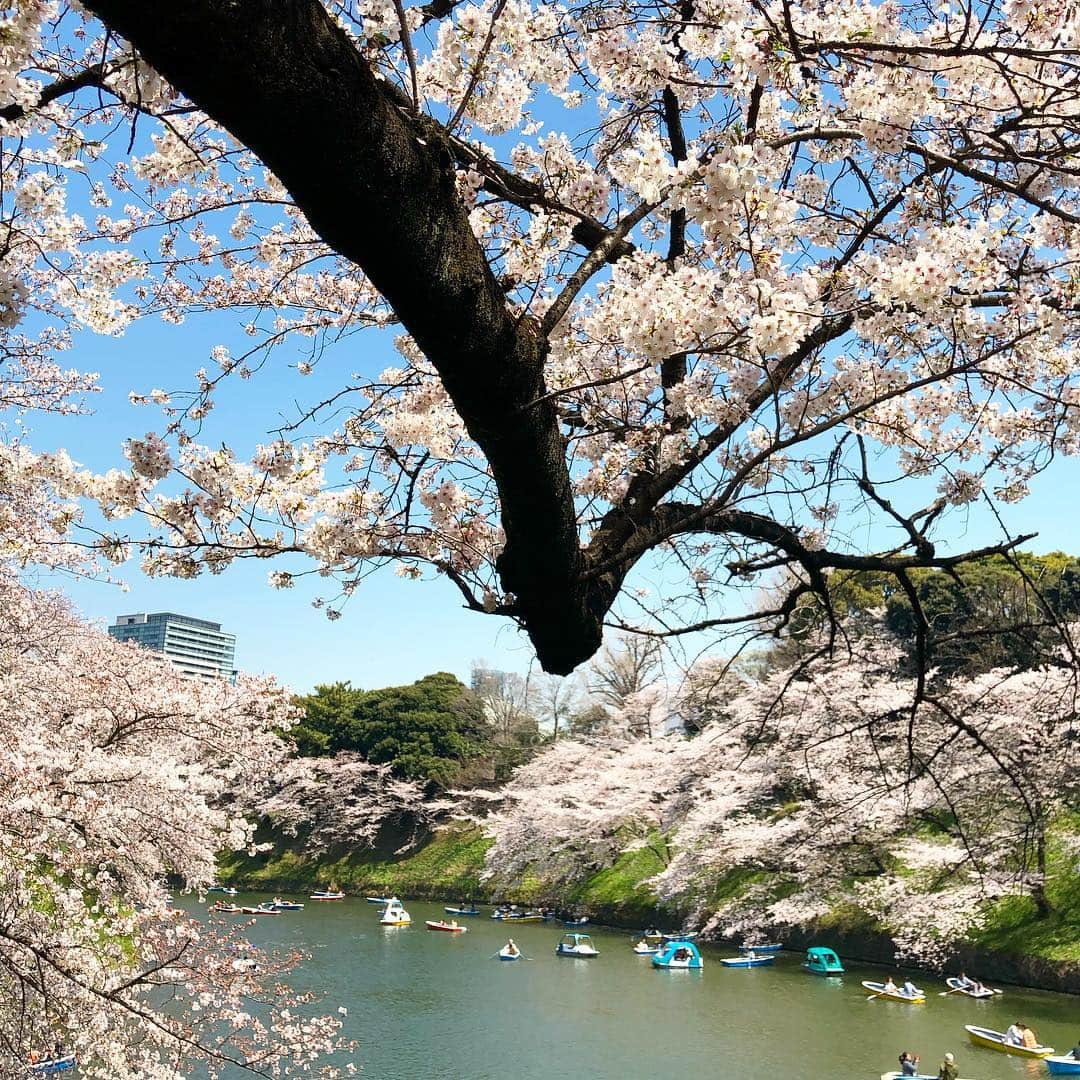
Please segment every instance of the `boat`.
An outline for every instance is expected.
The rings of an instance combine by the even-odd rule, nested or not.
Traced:
[[[920,1074],[905,1077],[901,1072],[894,1071],[881,1074],[880,1080],[938,1080],[937,1074]],[[959,1079],[964,1080],[964,1078]]]
[[[75,1055],[66,1055],[28,1064],[27,1073],[32,1076],[51,1075],[72,1070],[77,1065],[77,1059]]]
[[[530,911],[519,913],[511,913],[505,916],[506,921],[525,922],[537,922],[546,921],[548,917],[543,913],[536,911]]]
[[[510,952],[511,947],[509,943],[501,948],[497,954],[500,961],[515,961],[523,959],[519,948]]]
[[[208,887],[206,891],[209,893],[222,893],[231,896],[237,895],[237,889],[233,887],[228,887],[221,885],[213,885]]]
[[[399,903],[389,904],[381,914],[380,923],[385,926],[394,926],[407,925],[411,923],[411,916],[403,906]]]
[[[472,908],[454,907],[444,907],[444,912],[451,915],[459,916],[478,916],[482,913],[474,905]]]
[[[807,951],[806,958],[802,965],[803,969],[809,972],[826,976],[840,975],[844,973],[844,969],[836,953],[831,949],[823,947],[810,947]]]
[[[494,920],[504,920],[511,917],[517,910],[516,905],[509,907],[495,907],[489,917]]]
[[[278,910],[302,910],[305,904],[286,900],[276,897],[271,902],[270,906]]]
[[[425,923],[427,930],[448,932],[451,933],[463,933],[467,932],[467,927],[459,926],[454,922],[448,923],[441,920],[436,921],[430,920]]]
[[[688,933],[661,934],[660,937],[665,941],[691,941],[695,939],[697,935],[696,932],[686,932]]]
[[[658,949],[651,962],[654,967],[659,968],[679,970],[697,970],[703,968],[703,960],[697,947],[692,941],[675,939],[666,942],[662,947]]]
[[[209,907],[210,912],[235,914],[239,914],[243,911],[239,906],[232,904],[227,904],[219,901]]]
[[[739,947],[741,952],[752,952],[758,954],[773,953],[780,951],[783,947],[781,943],[767,943],[755,945],[745,944]]]
[[[971,1025],[965,1025],[965,1029],[971,1042],[978,1046],[992,1049],[1012,1055],[1025,1058],[1044,1059],[1055,1054],[1054,1048],[1045,1046],[1038,1046],[1031,1048],[1007,1042],[1004,1033]]]
[[[365,899],[368,904],[386,906],[391,904],[400,902],[397,897],[381,897],[367,896]]]
[[[655,955],[658,951],[660,947],[650,944],[646,940],[641,940],[633,945],[633,951],[639,955]]]
[[[313,901],[342,901],[345,897],[345,893],[338,891],[317,891],[310,895],[309,899]]]
[[[665,939],[665,935],[652,927],[643,933],[644,940],[648,943],[658,947],[662,945]]]
[[[1057,1075],[1080,1075],[1080,1060],[1070,1055],[1057,1056],[1055,1055],[1044,1058],[1050,1074]]]
[[[770,965],[775,962],[775,956],[771,954],[759,956],[754,953],[750,953],[744,956],[729,958],[724,958],[720,959],[721,965],[734,968],[749,968]]]
[[[256,906],[243,906],[239,909],[241,914],[250,915],[279,915],[282,913],[270,903],[263,903]]]
[[[991,998],[1001,993],[1001,991],[979,985],[977,989],[975,984],[964,985],[958,977],[948,977],[945,982],[952,992],[959,993],[972,998],[979,999]]]
[[[599,955],[598,950],[594,947],[588,934],[574,933],[567,933],[561,938],[556,948],[556,955],[575,958],[593,958]]]
[[[902,1003],[915,1004],[925,1003],[925,995],[922,991],[915,988],[916,993],[912,994],[905,993],[902,987],[898,987],[894,990],[886,990],[884,983],[869,981],[864,981],[860,984],[878,998]]]
[[[588,916],[581,916],[581,917],[564,920],[564,925],[570,927],[584,925],[588,924],[590,920]]]

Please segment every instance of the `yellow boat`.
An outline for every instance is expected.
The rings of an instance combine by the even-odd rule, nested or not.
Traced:
[[[1042,1059],[1054,1055],[1055,1051],[1053,1047],[1039,1046],[1031,1048],[1007,1042],[1004,1033],[970,1025],[964,1025],[970,1041],[976,1045],[1024,1058]]]
[[[916,988],[916,995],[906,995],[900,987],[893,991],[886,991],[884,983],[864,981],[860,984],[874,996],[888,1000],[908,1004],[925,1004],[925,994]]]

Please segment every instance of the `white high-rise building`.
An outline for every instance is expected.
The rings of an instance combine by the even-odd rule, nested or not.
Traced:
[[[115,624],[108,626],[109,635],[121,641],[133,641],[165,655],[172,665],[188,676],[209,679],[223,678],[232,679],[236,676],[235,657],[235,635],[222,632],[220,623],[167,612],[118,615]]]

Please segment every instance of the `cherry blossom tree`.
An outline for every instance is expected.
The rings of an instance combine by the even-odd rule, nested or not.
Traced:
[[[26,589],[6,569],[0,577],[0,789],[5,793],[0,810],[0,1073],[22,1076],[27,1061],[58,1043],[79,1058],[80,1075],[101,1080],[163,1080],[195,1073],[215,1077],[233,1066],[258,1076],[342,1075],[317,1061],[336,1047],[338,1022],[316,1014],[281,981],[293,961],[289,957],[264,958],[257,974],[234,962],[243,934],[183,916],[167,906],[165,876],[177,877],[187,889],[202,890],[214,879],[216,851],[248,846],[252,829],[241,817],[222,811],[222,801],[243,779],[276,770],[287,748],[271,730],[290,723],[291,710],[285,693],[264,680],[188,681],[150,650],[118,643],[78,620],[60,598]]]
[[[128,0],[93,0],[75,10],[48,0],[20,0],[6,15],[0,61],[4,131],[0,300],[6,355],[49,364],[77,326],[114,334],[142,315],[178,323],[205,310],[236,312],[244,332],[217,345],[189,392],[136,386],[136,399],[165,409],[158,431],[129,440],[130,467],[92,478],[59,457],[35,465],[63,492],[92,496],[109,518],[144,517],[102,541],[118,559],[137,542],[149,572],[190,576],[242,557],[301,551],[342,585],[330,615],[372,570],[390,563],[410,577],[432,567],[455,583],[468,607],[513,618],[526,629],[546,670],[566,674],[598,649],[605,621],[668,634],[761,620],[775,627],[835,568],[905,575],[911,567],[949,568],[972,553],[946,548],[935,530],[950,508],[1015,503],[1050,458],[1076,450],[1077,24],[1066,0],[966,0],[934,9],[913,0],[746,0],[627,4],[436,0],[412,5],[354,0],[202,0],[163,6]],[[257,448],[198,443],[222,384],[286,363],[302,377],[364,328],[398,330],[398,366],[342,379]],[[788,593],[763,608],[717,610],[719,589],[786,568]],[[650,603],[631,574],[657,558],[683,583],[678,604]],[[287,588],[295,570],[274,570],[273,583]]]
[[[1004,895],[1031,895],[1044,910],[1048,831],[1078,791],[1076,677],[1070,664],[1024,672],[991,672],[942,684],[933,696],[917,698],[917,679],[897,675],[898,647],[879,641],[860,655],[783,670],[732,695],[695,739],[609,740],[587,745],[567,741],[518,772],[486,826],[495,838],[488,865],[496,879],[529,873],[559,881],[584,879],[628,849],[663,837],[668,865],[649,882],[660,902],[675,905],[709,932],[736,934],[810,923],[841,905],[855,905],[892,933],[899,952],[938,962],[956,941],[980,926],[994,900]],[[690,697],[711,685],[709,679],[687,679],[683,693]]]

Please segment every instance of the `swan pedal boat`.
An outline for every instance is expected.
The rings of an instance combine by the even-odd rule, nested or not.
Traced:
[[[673,940],[663,945],[652,958],[651,962],[653,967],[672,970],[700,970],[703,966],[703,961],[697,948],[692,941],[684,940]]]
[[[883,983],[864,981],[860,984],[867,990],[883,999],[910,1004],[921,1004],[926,1002],[925,994],[916,988],[917,992],[913,997],[903,993],[900,987],[894,992],[885,992]]]
[[[588,934],[568,933],[561,939],[556,948],[556,955],[577,958],[593,958],[599,955],[598,951],[593,945]]]
[[[1038,1046],[1034,1048],[1029,1048],[1007,1042],[1004,1033],[971,1025],[965,1025],[965,1029],[971,1042],[977,1045],[1020,1057],[1032,1059],[1044,1059],[1055,1054],[1054,1047]]]
[[[71,1070],[77,1063],[76,1055],[67,1055],[46,1060],[27,1065],[27,1073],[31,1076],[37,1076],[50,1075]]]
[[[448,932],[451,933],[463,933],[467,932],[468,927],[454,925],[440,920],[430,920],[425,923],[427,930]]]
[[[1062,1056],[1051,1056],[1044,1059],[1051,1075],[1080,1075],[1080,1060],[1068,1055]]]
[[[750,968],[774,964],[775,958],[773,955],[756,956],[757,955],[744,955],[744,956],[729,958],[721,958],[719,962],[724,966],[735,968]]]
[[[399,904],[391,904],[381,913],[380,924],[386,926],[398,926],[411,924],[411,915]]]
[[[958,977],[950,977],[946,979],[946,984],[951,991],[957,992],[969,997],[977,999],[982,999],[991,998],[996,996],[1001,992],[990,988],[984,987],[980,990],[962,985]]]

